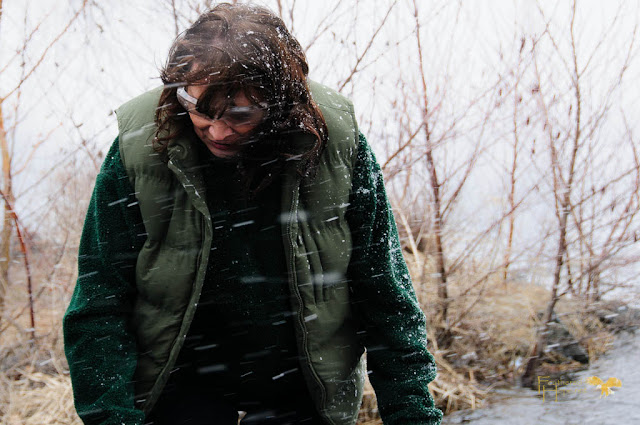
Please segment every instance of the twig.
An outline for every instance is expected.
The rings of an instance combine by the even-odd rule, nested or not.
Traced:
[[[9,199],[1,189],[0,194],[3,198],[5,203],[9,206],[11,213],[10,212],[11,217],[14,221],[17,234],[24,260],[27,277],[27,286],[29,299],[30,321],[31,328],[30,331],[32,340],[35,342],[35,316],[34,311],[32,286],[30,266],[27,249],[23,235],[20,229],[21,226],[19,222],[18,217]]]

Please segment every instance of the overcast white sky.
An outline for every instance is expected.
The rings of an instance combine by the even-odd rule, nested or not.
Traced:
[[[25,138],[32,139],[34,131],[47,133],[52,125],[66,121],[70,112],[76,122],[99,129],[110,121],[109,112],[132,96],[159,83],[157,69],[163,62],[174,35],[174,26],[168,1],[137,0],[133,1],[113,0],[107,6],[91,7],[56,46],[39,70],[38,77],[25,87],[24,95],[39,105],[39,123],[24,126]],[[459,9],[457,2],[420,0],[418,4],[424,24],[423,32],[429,82],[441,80],[446,67],[451,87],[461,91],[460,95],[486,85],[493,76],[488,74],[500,51],[507,54],[514,44],[518,33],[539,34],[545,29],[535,1],[488,0],[465,2]],[[294,32],[305,46],[326,14],[337,4],[338,10],[330,30],[308,51],[312,78],[336,87],[346,76],[354,60],[353,48],[348,44],[358,41],[360,52],[393,1],[389,0],[366,0],[358,8],[353,1],[306,2],[295,9]],[[25,36],[25,21],[29,31],[42,21],[29,46],[28,57],[35,62],[45,45],[60,29],[81,0],[71,0],[68,7],[61,7],[61,2],[52,0],[6,0],[0,26],[0,66],[4,66],[20,47]],[[380,56],[373,66],[364,69],[346,91],[353,95],[358,110],[370,112],[370,83],[376,78],[379,85],[385,84],[380,76],[398,71],[398,61],[406,64],[412,54],[412,6],[409,0],[398,1],[364,64]],[[631,32],[630,26],[638,22],[638,1],[603,2],[598,0],[579,0],[577,44],[589,52],[605,30],[614,33],[622,45]],[[570,1],[540,1],[542,8],[558,31],[566,27]],[[12,88],[20,71],[17,58],[2,74],[0,95]],[[181,9],[181,28],[197,14],[188,8],[189,1],[177,1]],[[630,84],[624,107],[629,110],[638,108],[635,84]],[[611,58],[601,55],[595,58],[604,64],[615,63],[621,52],[610,49]],[[624,8],[624,13],[613,28],[607,28],[619,6]],[[269,6],[274,7],[274,1],[261,1]],[[637,66],[632,70],[639,77]],[[82,98],[82,108],[76,107]]]

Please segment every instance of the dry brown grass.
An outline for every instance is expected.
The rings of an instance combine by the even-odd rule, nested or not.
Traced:
[[[11,271],[5,308],[0,323],[0,423],[8,425],[78,425],[82,423],[74,411],[73,399],[66,360],[64,356],[61,323],[62,317],[69,299],[72,283],[75,278],[75,254],[66,250],[53,260],[40,252],[32,253],[32,279],[34,283],[35,341],[30,330],[28,297],[23,269],[17,265]]]
[[[76,425],[81,423],[74,410],[73,399],[66,361],[63,354],[59,326],[56,328],[50,327],[47,332],[43,329],[48,323],[42,320],[43,326],[36,326],[36,341],[31,340],[30,331],[16,329],[19,324],[8,329],[0,336],[0,411],[1,423],[9,425],[44,425],[55,424]],[[44,318],[44,314],[38,317]]]
[[[435,341],[430,341],[430,348],[438,367],[438,378],[429,385],[437,405],[445,412],[479,407],[490,394],[492,386],[513,384],[534,341],[537,324],[537,315],[543,308],[548,299],[549,293],[538,285],[520,282],[509,282],[505,285],[495,279],[490,278],[470,289],[468,282],[478,281],[472,272],[451,278],[450,293],[454,295],[451,311],[454,335],[451,345],[445,349],[437,347]],[[63,352],[61,329],[61,320],[70,295],[74,278],[75,261],[71,253],[58,261],[59,266],[52,272],[34,274],[36,301],[36,341],[30,339],[26,291],[19,267],[15,267],[12,283],[9,287],[6,308],[0,326],[0,424],[77,425],[81,423],[75,412],[67,365]],[[608,346],[612,336],[593,315],[584,314],[584,305],[578,301],[563,299],[557,309],[558,314],[570,330],[587,348],[592,358],[599,356]],[[359,423],[369,425],[381,425],[373,390],[367,382]],[[415,288],[428,319],[434,309],[435,291],[428,279],[425,286]],[[415,268],[417,260],[407,257],[416,285],[420,275]],[[438,323],[429,320],[428,333],[431,338]]]
[[[486,276],[480,273],[486,268],[470,263],[467,268],[449,277],[449,293],[452,301],[449,310],[449,323],[454,335],[450,346],[445,348],[437,347],[436,341],[431,341],[431,350],[437,362],[439,374],[431,388],[438,406],[445,412],[478,407],[488,397],[493,387],[515,385],[522,373],[531,349],[536,340],[536,333],[541,325],[539,315],[545,309],[550,297],[549,291],[542,286],[532,282],[512,281],[502,282],[498,273]],[[613,335],[585,305],[583,300],[563,297],[556,306],[556,313],[566,327],[587,350],[592,360],[604,353],[610,346]],[[419,300],[427,316],[429,337],[435,336],[435,329],[443,325],[431,320],[437,298],[433,264],[427,260],[423,271],[424,257],[405,255],[413,278]],[[581,366],[576,362],[553,366],[542,364],[551,367],[573,369]]]

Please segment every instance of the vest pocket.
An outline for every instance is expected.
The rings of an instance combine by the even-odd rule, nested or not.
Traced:
[[[191,248],[180,248],[148,243],[143,248],[140,252],[136,268],[136,283],[138,291],[138,297],[142,297],[149,303],[161,309],[174,313],[182,312],[188,304],[196,274],[200,250],[199,245]]]

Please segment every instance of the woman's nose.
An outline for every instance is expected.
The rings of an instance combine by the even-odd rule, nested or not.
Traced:
[[[208,131],[211,138],[216,141],[221,141],[235,133],[234,130],[229,127],[224,121],[220,120],[216,120],[209,126]]]

